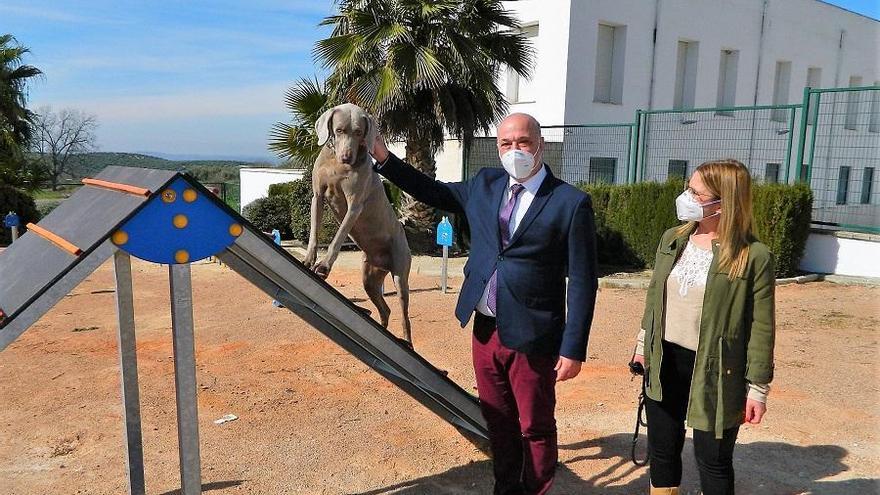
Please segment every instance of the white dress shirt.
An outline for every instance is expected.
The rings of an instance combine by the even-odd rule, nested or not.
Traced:
[[[542,165],[539,171],[525,182],[521,183],[524,188],[519,194],[514,205],[509,224],[509,239],[512,239],[517,228],[523,219],[534,198],[543,181],[547,177],[546,165]],[[481,313],[488,316],[495,316],[487,304],[489,289],[489,283],[487,283],[481,298],[476,306],[476,310]],[[498,212],[496,215],[500,215],[500,212],[508,202],[511,192],[511,187],[518,182],[513,178],[509,176],[508,185],[506,189]]]

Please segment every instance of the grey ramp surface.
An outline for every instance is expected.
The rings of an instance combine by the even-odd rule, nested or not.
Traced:
[[[465,391],[431,364],[370,318],[364,315],[363,311],[309,270],[286,251],[275,245],[272,240],[250,226],[221,257],[230,267],[270,296],[283,302],[288,309],[296,314],[442,418],[452,424],[479,448],[486,450],[487,429],[476,398]]]
[[[31,232],[27,232],[0,255],[0,307],[8,317],[0,323],[0,328],[72,268],[86,257],[122,223],[148,201],[147,197],[90,186],[84,186],[62,203],[37,225],[68,240],[84,252],[78,257],[63,250],[47,240]],[[145,188],[151,191],[158,191],[179,174],[174,171],[141,169],[111,166],[102,171],[96,178]]]

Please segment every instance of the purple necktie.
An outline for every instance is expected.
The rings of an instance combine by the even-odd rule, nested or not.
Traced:
[[[506,247],[510,241],[510,234],[509,229],[510,225],[510,221],[518,196],[524,188],[521,184],[517,183],[510,186],[510,196],[508,201],[499,213],[499,225],[502,243],[502,247]],[[497,304],[497,269],[492,275],[490,279],[487,300],[487,305],[493,314],[497,314],[496,308]]]

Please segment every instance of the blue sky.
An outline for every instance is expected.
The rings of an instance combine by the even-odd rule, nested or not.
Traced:
[[[45,77],[31,85],[29,106],[74,107],[98,116],[98,144],[102,151],[145,151],[189,155],[271,157],[265,146],[272,123],[288,119],[283,106],[283,91],[300,77],[310,77],[322,71],[312,61],[311,45],[330,32],[316,25],[334,9],[330,0],[180,0],[176,1],[80,0],[73,2],[42,0],[2,0],[0,7],[0,32],[11,33],[32,52],[25,62],[43,69]],[[829,2],[880,19],[880,0],[837,0]]]

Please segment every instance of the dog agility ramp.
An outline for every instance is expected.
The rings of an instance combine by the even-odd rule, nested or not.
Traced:
[[[487,431],[476,398],[461,388],[311,271],[185,173],[120,167],[108,167],[63,203],[0,255],[0,352],[111,256],[121,250],[146,260],[174,265],[187,263],[213,255],[318,330],[456,428],[471,441],[485,450]]]

